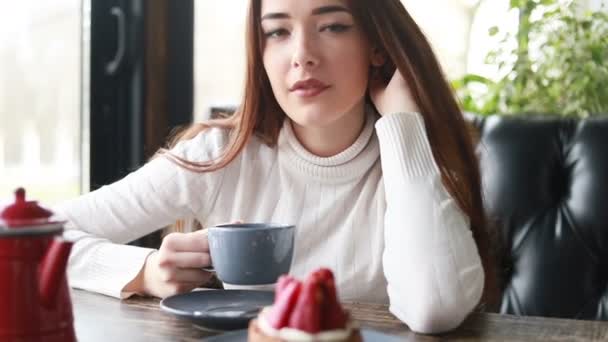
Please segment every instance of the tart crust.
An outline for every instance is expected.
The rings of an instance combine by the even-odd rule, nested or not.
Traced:
[[[262,331],[257,323],[257,319],[253,319],[255,320],[250,321],[248,329],[248,342],[290,342],[277,337],[269,336]],[[354,328],[351,333],[349,337],[343,340],[340,340],[340,342],[361,342],[362,338],[359,329]]]

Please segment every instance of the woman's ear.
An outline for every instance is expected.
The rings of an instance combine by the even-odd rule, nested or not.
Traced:
[[[383,66],[386,62],[386,55],[384,51],[378,48],[373,48],[371,52],[371,56],[370,61],[371,59],[371,65],[374,67],[379,67]]]

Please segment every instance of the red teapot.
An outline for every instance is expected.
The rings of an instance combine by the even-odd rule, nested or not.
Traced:
[[[76,341],[73,325],[72,305],[66,275],[66,268],[72,243],[62,239],[63,222],[52,220],[52,212],[39,206],[36,201],[26,201],[24,188],[18,188],[15,193],[15,203],[3,209],[0,214],[0,341],[11,342],[32,342],[36,341],[55,342],[69,342]]]

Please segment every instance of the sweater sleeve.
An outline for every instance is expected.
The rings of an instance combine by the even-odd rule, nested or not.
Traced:
[[[424,333],[438,333],[456,328],[477,305],[481,297],[484,284],[484,274],[480,258],[467,217],[444,187],[428,141],[422,116],[416,113],[397,113],[382,117],[376,124],[376,131],[379,139],[387,208],[385,214],[385,249],[383,253],[383,266],[388,285],[387,291],[390,299],[390,310],[414,331]]]
[[[221,180],[221,171],[203,174],[192,172],[174,164],[164,157],[158,157],[119,181],[69,201],[64,202],[53,208],[57,217],[68,221],[64,235],[68,239],[74,242],[68,265],[68,278],[70,286],[121,298],[125,298],[133,294],[122,291],[124,287],[139,273],[147,257],[153,250],[124,244],[169,225],[179,219],[186,219],[194,217],[208,209],[208,205]],[[193,139],[179,144],[171,152],[190,161],[201,161],[217,157],[223,134],[201,133]]]

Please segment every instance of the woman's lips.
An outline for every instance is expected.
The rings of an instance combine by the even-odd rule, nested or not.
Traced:
[[[306,98],[314,97],[320,94],[331,86],[327,85],[320,81],[315,79],[306,79],[308,80],[297,81],[289,90],[297,96],[301,97]]]
[[[319,87],[301,88],[294,90],[293,93],[299,97],[308,98],[314,97],[320,94],[330,87],[329,86],[325,86],[323,87]]]

